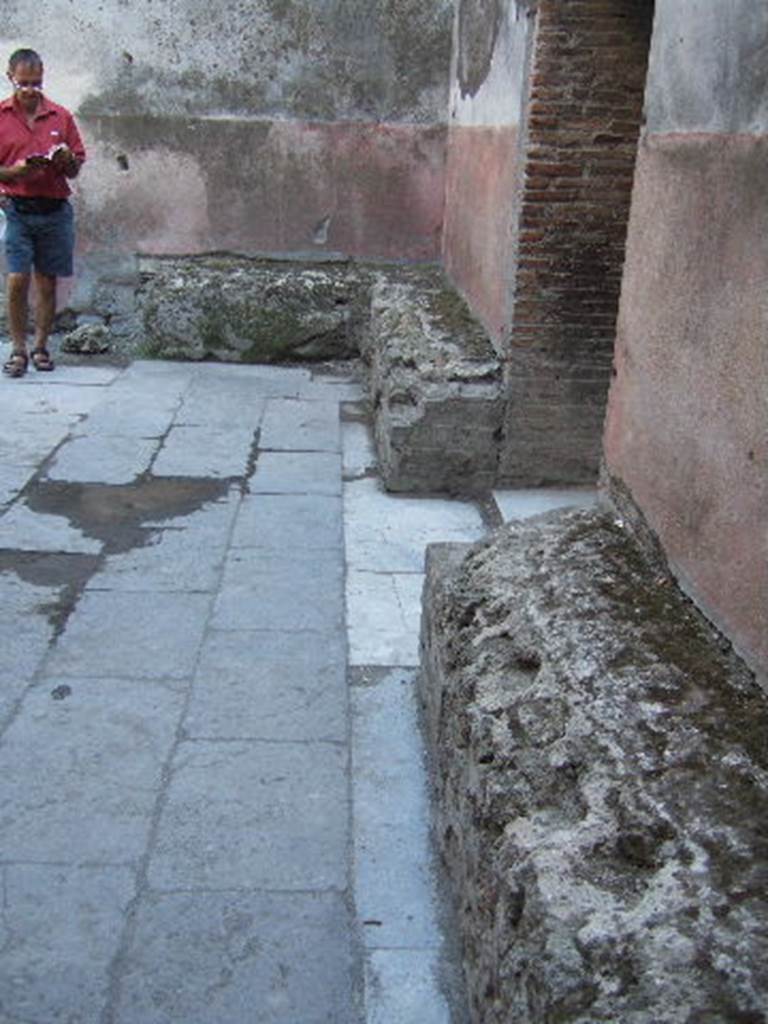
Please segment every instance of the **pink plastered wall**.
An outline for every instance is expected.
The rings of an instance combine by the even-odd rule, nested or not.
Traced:
[[[515,181],[518,170],[518,130],[516,126],[453,125],[449,132],[446,178],[446,201],[443,254],[447,271],[468,300],[473,311],[484,324],[499,348],[508,330],[511,298],[511,276],[514,260],[513,206],[515,195]]]
[[[768,136],[670,133],[647,136],[639,152],[619,319],[615,369],[605,430],[605,462],[610,481],[623,487],[657,537],[686,590],[761,673],[768,673],[768,272],[768,205],[765,201],[765,169],[768,158]]]
[[[439,257],[444,198],[446,129],[442,126],[359,122],[245,121],[196,121],[169,126],[144,119],[116,118],[82,123],[91,144],[90,159],[83,172],[80,224],[85,255],[109,248],[112,252],[170,254],[225,250],[244,253],[336,253],[363,258],[433,260]]]

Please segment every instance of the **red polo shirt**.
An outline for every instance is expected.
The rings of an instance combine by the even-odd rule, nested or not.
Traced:
[[[0,103],[0,166],[8,167],[31,155],[46,154],[59,143],[66,143],[80,162],[85,160],[85,150],[73,117],[65,108],[41,96],[31,127],[27,121],[26,116],[11,97]],[[0,183],[0,192],[9,195],[66,198],[71,192],[66,176],[52,167],[46,167],[33,171],[16,181]]]

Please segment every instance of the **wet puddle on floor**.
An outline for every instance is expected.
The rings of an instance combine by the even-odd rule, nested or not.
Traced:
[[[63,631],[67,621],[89,581],[110,555],[121,554],[148,545],[165,529],[163,522],[187,517],[213,503],[223,500],[234,486],[243,489],[245,477],[221,478],[155,477],[147,474],[131,483],[118,485],[70,483],[41,480],[31,481],[20,499],[34,513],[62,517],[86,536],[100,542],[103,546],[100,554],[91,554],[0,549],[0,574],[12,573],[25,583],[50,588],[56,592],[52,600],[39,606],[40,613],[46,615],[54,630],[53,642]]]

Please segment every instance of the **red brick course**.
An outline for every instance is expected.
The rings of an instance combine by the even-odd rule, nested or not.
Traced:
[[[633,176],[642,111],[653,6],[648,0],[540,0],[528,104],[525,171],[520,202],[517,267],[510,345],[510,409],[507,428],[508,458],[502,457],[501,474],[506,483],[528,480],[520,450],[534,440],[525,409],[534,398],[529,385],[522,395],[514,380],[516,355],[561,363],[563,376],[573,383],[588,378],[593,389],[595,361],[604,367],[602,386],[596,385],[602,403],[607,387],[614,340]],[[567,451],[566,464],[587,479],[596,477],[602,414],[596,415],[594,403],[569,405],[567,418],[555,406],[563,397],[550,392],[541,399],[551,407],[551,429],[546,448],[551,465],[534,467],[537,481],[563,480],[563,466],[558,465],[558,450]],[[582,459],[573,459],[573,437],[590,434]],[[541,409],[537,407],[536,452],[541,457]]]

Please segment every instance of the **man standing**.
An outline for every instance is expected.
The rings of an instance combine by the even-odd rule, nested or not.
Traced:
[[[13,90],[12,96],[0,104],[0,193],[5,196],[7,277],[7,316],[13,351],[2,369],[8,376],[21,377],[26,372],[28,363],[26,335],[30,281],[33,274],[36,292],[36,332],[31,357],[36,370],[53,370],[53,363],[47,346],[55,312],[57,276],[71,276],[74,241],[73,212],[68,200],[70,190],[67,180],[77,175],[85,158],[85,151],[72,114],[43,95],[43,62],[35,50],[21,49],[11,54],[7,75]]]

